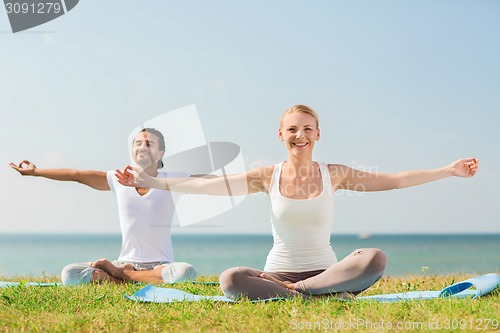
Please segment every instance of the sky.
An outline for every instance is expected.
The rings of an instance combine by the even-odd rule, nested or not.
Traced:
[[[499,164],[500,112],[500,1],[425,1],[248,1],[84,0],[66,14],[44,25],[13,34],[6,13],[0,13],[0,134],[1,142],[0,167],[0,233],[120,233],[114,195],[77,184],[21,176],[7,165],[29,159],[40,168],[66,168],[104,170],[118,169],[129,163],[127,136],[144,122],[178,108],[195,104],[206,142],[231,142],[239,145],[246,169],[286,160],[286,150],[277,137],[279,117],[286,108],[299,103],[313,107],[320,115],[321,140],[315,146],[314,160],[330,163],[339,163],[361,169],[390,173],[408,170],[441,167],[463,157],[480,158],[478,175],[471,179],[449,178],[413,188],[373,193],[343,192],[336,195],[333,233],[500,233],[500,182],[495,172]],[[244,199],[238,206],[199,224],[175,228],[174,233],[271,233],[269,203],[265,194],[255,194]],[[193,135],[187,128],[179,134],[180,141]]]

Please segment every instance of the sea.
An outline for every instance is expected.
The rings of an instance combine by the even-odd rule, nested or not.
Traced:
[[[384,251],[388,257],[387,276],[401,276],[413,274],[439,275],[460,273],[477,274],[500,272],[500,234],[418,235],[414,234],[394,235],[332,235],[331,243],[339,261],[357,248],[378,248]],[[19,277],[34,277],[59,275],[63,267],[70,263],[92,261],[102,258],[117,259],[120,249],[121,235],[71,234],[0,234],[0,277],[6,278]],[[271,235],[191,235],[173,235],[173,240],[175,260],[192,263],[200,275],[217,276],[226,269],[235,266],[246,266],[262,269],[269,251],[273,243]]]

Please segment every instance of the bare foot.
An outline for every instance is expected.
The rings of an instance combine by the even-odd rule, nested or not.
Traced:
[[[110,275],[106,272],[101,270],[94,270],[92,273],[91,283],[102,283],[106,281],[116,283],[121,283],[125,282],[121,279],[118,279]]]
[[[131,264],[126,264],[122,266],[116,266],[107,259],[101,259],[92,263],[91,266],[97,268],[101,269],[113,277],[125,281],[129,281],[130,279],[128,272],[136,270]]]
[[[349,300],[356,300],[356,298],[354,294],[347,292],[340,292],[338,293],[325,294],[311,295],[316,299],[331,298],[335,298]],[[271,275],[266,273],[263,273],[259,276],[262,278],[268,280],[277,284],[284,288],[291,290],[295,290],[295,285],[296,284],[283,282],[275,278]]]
[[[268,280],[277,284],[284,288],[292,290],[295,290],[295,285],[292,283],[288,283],[281,281],[277,279],[271,275],[266,273],[259,274],[261,278]]]

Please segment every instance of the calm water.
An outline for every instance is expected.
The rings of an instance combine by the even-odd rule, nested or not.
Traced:
[[[386,273],[392,275],[421,274],[423,266],[430,268],[426,274],[469,273],[479,273],[500,272],[500,235],[376,235],[366,239],[361,239],[353,235],[332,236],[331,242],[339,260],[357,248],[364,247],[376,247],[381,249],[388,255],[389,261]],[[47,235],[5,234],[0,236],[0,276],[9,277],[24,275],[32,276],[49,275],[58,275],[65,264],[81,261],[91,261],[101,258],[117,259],[122,238],[118,235]],[[272,245],[272,237],[267,235],[173,235],[176,261],[185,261],[194,265],[201,275],[217,275],[227,268],[234,266],[248,266],[258,268],[263,268],[267,254]]]

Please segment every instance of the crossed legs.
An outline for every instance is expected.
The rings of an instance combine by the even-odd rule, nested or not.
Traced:
[[[184,281],[195,280],[197,275],[193,266],[187,263],[181,262],[167,263],[155,265],[132,263],[123,263],[111,262],[106,259],[101,259],[94,262],[88,263],[78,263],[67,265],[61,273],[61,277],[64,284],[72,284],[99,283],[105,281],[117,283],[122,283],[128,281],[143,282],[159,284],[160,283],[170,283]]]
[[[220,277],[221,288],[227,297],[235,299],[245,296],[251,299],[262,299],[274,297],[291,297],[298,296],[304,298],[311,298],[318,295],[333,294],[344,297],[348,294],[357,294],[371,286],[383,275],[386,265],[386,255],[379,249],[358,249],[340,261],[323,271],[317,271],[298,273],[269,273],[246,267],[234,267],[223,272]]]

